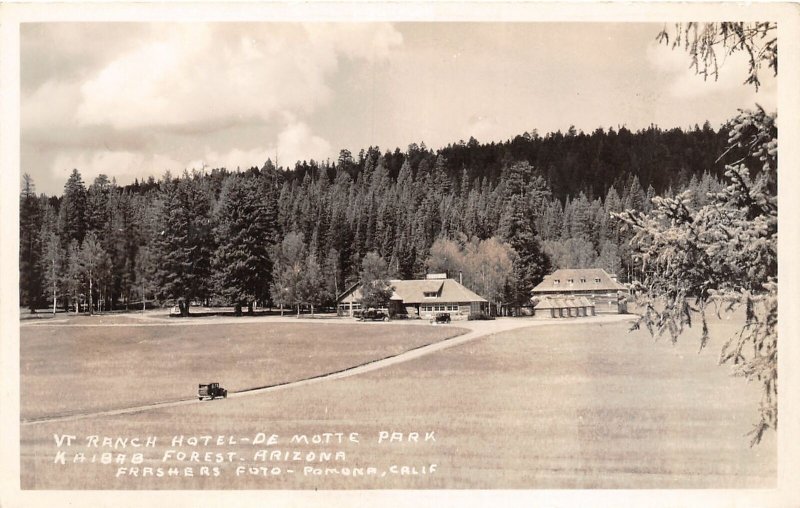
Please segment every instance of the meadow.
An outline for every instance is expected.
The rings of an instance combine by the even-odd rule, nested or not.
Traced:
[[[301,379],[353,366],[456,335],[464,331],[456,328],[386,326],[381,323],[338,323],[328,326],[312,323],[294,323],[290,317],[277,322],[268,320],[194,319],[184,324],[181,320],[143,319],[123,315],[119,316],[68,316],[59,322],[45,322],[20,327],[21,417],[27,419],[110,409],[164,401],[196,398],[198,384],[219,381],[231,392],[255,387]]]
[[[696,334],[691,332],[676,345],[654,340],[644,332],[628,332],[629,323],[576,322],[567,326],[539,325],[494,334],[413,360],[357,376],[265,394],[140,412],[128,415],[22,426],[22,488],[105,489],[410,489],[649,488],[774,488],[776,480],[776,439],[769,433],[761,444],[751,448],[746,435],[757,417],[758,387],[730,375],[729,368],[716,365],[720,341],[735,328],[735,322],[712,322],[712,343],[698,355]],[[157,445],[144,451],[145,461],[136,468],[178,468],[181,474],[145,477],[119,473],[118,465],[54,463],[54,434],[157,437]],[[341,348],[312,346],[313,338],[342,333],[369,349],[376,340],[363,332],[383,330],[361,326],[355,332],[344,325],[287,323],[284,332],[298,334],[283,346],[302,350],[284,354],[295,359],[315,355],[314,368],[346,359],[328,359]],[[179,460],[175,452],[236,453],[234,460],[221,463]],[[319,436],[357,433],[359,442],[291,443],[291,436]],[[61,407],[44,392],[28,392],[28,407]],[[196,447],[186,446],[186,436],[222,437],[225,443]],[[448,327],[396,326],[409,334],[442,333]],[[255,374],[252,364],[235,363],[239,384]],[[344,460],[319,461],[320,452],[344,452]],[[191,332],[195,341],[214,328],[180,331],[183,342]],[[256,461],[257,450],[278,451],[281,457]],[[277,437],[273,443],[253,444],[258,434]],[[92,377],[91,370],[71,367],[80,379]],[[374,468],[378,475],[352,476],[352,471]],[[286,367],[283,374],[287,379],[304,375]],[[402,441],[387,439],[393,432],[402,433]],[[197,358],[180,368],[190,373],[192,362],[205,361]],[[175,436],[185,436],[180,446],[172,446]],[[228,326],[217,333],[237,336]],[[408,439],[413,431],[421,437],[415,442]],[[131,448],[111,451],[131,454]],[[188,466],[193,476],[183,474]]]

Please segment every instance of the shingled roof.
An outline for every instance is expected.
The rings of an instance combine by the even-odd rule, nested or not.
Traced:
[[[444,302],[454,303],[463,302],[486,302],[488,301],[452,279],[426,279],[422,280],[390,280],[390,284],[395,288],[391,300],[401,300],[406,304],[414,304]],[[339,301],[359,301],[362,296],[360,287],[356,287],[349,290],[339,297]],[[424,293],[436,293],[435,297],[426,297]]]
[[[605,270],[597,268],[590,269],[559,269],[549,275],[545,276],[543,281],[532,290],[533,293],[573,293],[587,291],[627,291],[626,287],[615,280]]]
[[[596,305],[586,297],[566,297],[562,298],[548,297],[543,297],[535,306],[536,310],[549,309],[574,308],[579,307],[593,307]]]

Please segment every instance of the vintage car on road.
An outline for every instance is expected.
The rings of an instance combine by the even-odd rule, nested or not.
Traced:
[[[208,384],[199,384],[198,391],[198,399],[202,400],[205,398],[212,400],[219,397],[223,398],[227,398],[227,389],[220,387],[219,383],[210,383]]]
[[[380,310],[372,309],[368,309],[361,314],[360,321],[389,321],[389,317],[388,314]]]
[[[431,322],[435,324],[449,324],[451,321],[451,317],[449,313],[438,313],[432,318]]]

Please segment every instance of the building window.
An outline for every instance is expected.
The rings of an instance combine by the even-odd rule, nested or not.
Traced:
[[[601,280],[600,278],[596,278],[594,279],[595,283],[599,284]]]
[[[571,279],[567,279],[567,281],[569,284],[573,284],[574,283],[574,279],[570,278]]]
[[[560,279],[554,279],[553,283],[555,284],[553,285],[559,285],[560,283]]]
[[[580,283],[586,283],[586,279],[587,278],[583,277],[580,279]]]
[[[426,291],[425,293],[424,291],[424,297],[427,298],[435,298],[437,294],[435,291],[431,292]]]

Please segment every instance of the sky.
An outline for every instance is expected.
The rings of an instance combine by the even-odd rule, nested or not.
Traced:
[[[290,167],[297,160],[335,160],[343,147],[355,153],[369,145],[392,150],[423,142],[431,149],[474,137],[481,142],[502,141],[535,129],[542,135],[573,126],[588,133],[598,128],[690,127],[708,120],[716,128],[742,108],[751,108],[757,103],[774,112],[777,83],[766,69],[760,73],[763,85],[758,91],[745,84],[747,62],[733,54],[722,63],[718,81],[705,81],[689,68],[690,58],[684,51],[657,44],[655,38],[663,23],[416,23],[28,23],[21,25],[21,172],[32,175],[38,193],[60,194],[71,170],[77,168],[88,186],[99,173],[115,178],[119,184],[189,169],[262,166],[268,158]]]

